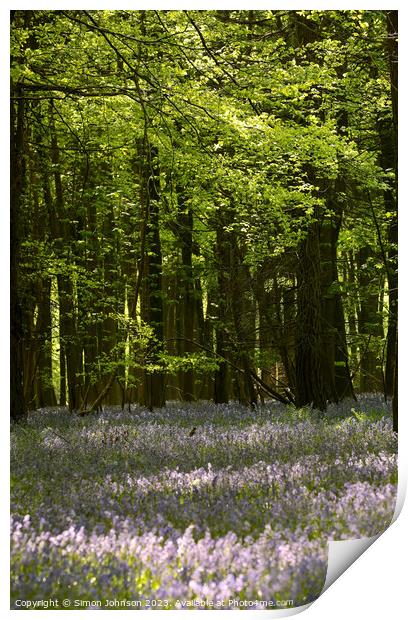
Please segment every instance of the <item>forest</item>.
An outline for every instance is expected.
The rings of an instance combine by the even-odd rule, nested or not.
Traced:
[[[397,244],[398,14],[392,10],[12,10],[11,15],[11,152],[10,270],[12,477],[13,600],[40,600],[49,595],[81,600],[121,599],[166,600],[170,609],[199,601],[234,608],[228,601],[267,598],[274,606],[299,605],[317,598],[324,580],[326,536],[357,538],[384,530],[392,515],[396,490],[397,374]],[[293,562],[285,553],[288,545],[296,546]],[[343,514],[340,526],[330,514]]]

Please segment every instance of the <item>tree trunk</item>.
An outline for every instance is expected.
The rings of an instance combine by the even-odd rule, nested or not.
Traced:
[[[397,259],[398,227],[397,222],[398,194],[398,86],[398,10],[386,11],[387,25],[387,39],[392,107],[393,125],[392,137],[393,141],[395,180],[395,216],[390,223],[388,240],[390,245],[388,256],[389,266],[389,304],[390,308],[389,327],[387,339],[386,389],[388,393],[393,393],[393,408],[394,430],[398,430],[397,412],[398,408],[398,384],[397,380],[398,374],[397,332],[398,310],[397,304],[398,298]],[[391,391],[391,382],[393,378],[393,386]],[[391,194],[388,195],[391,200]]]
[[[39,346],[39,354],[36,383],[37,407],[56,406],[56,398],[52,380],[52,336],[51,313],[51,282],[48,277],[47,279],[41,279],[39,283],[38,300],[38,314],[36,330]]]
[[[159,183],[158,156],[157,148],[150,144],[146,138],[141,154],[141,203],[147,214],[146,241],[146,247],[144,263],[144,285],[142,289],[142,320],[149,324],[153,331],[153,337],[150,342],[149,351],[146,361],[154,366],[160,364],[160,354],[163,350],[163,338],[164,322],[162,280],[162,257],[159,227],[159,202],[160,198]],[[164,371],[156,369],[147,369],[144,374],[144,404],[151,410],[156,407],[161,407],[165,405],[165,392]]]
[[[398,432],[398,347],[396,350],[396,360],[394,368],[393,395],[392,405],[393,423],[393,428],[394,432]]]
[[[198,340],[199,344],[206,347],[212,351],[213,349],[213,335],[211,326],[204,316],[203,297],[203,289],[202,289],[200,277],[197,275],[194,280],[195,309],[196,323],[196,340]],[[211,384],[212,373],[205,371],[201,371],[197,391],[197,399],[210,399],[211,397],[210,382]]]
[[[389,69],[392,109],[392,123],[387,119],[378,120],[378,130],[380,141],[381,154],[380,161],[384,171],[393,170],[395,174],[395,182],[394,187],[390,186],[384,191],[384,208],[391,216],[388,232],[388,248],[386,269],[388,282],[389,309],[386,356],[385,379],[385,389],[387,395],[392,396],[394,387],[394,372],[396,361],[397,335],[398,303],[397,249],[398,237],[398,228],[397,215],[398,211],[397,198],[398,185],[397,180],[397,163],[398,159],[397,144],[398,98],[398,45],[397,41],[398,29],[398,11],[386,11],[387,33],[387,46],[389,62]]]
[[[321,275],[320,263],[319,230],[318,222],[314,222],[309,228],[305,239],[301,242],[298,258],[298,276],[297,280],[298,292],[296,343],[296,405],[300,407],[308,404],[323,411],[327,408],[328,391],[324,380],[323,367],[326,362],[323,352],[323,335],[321,310],[322,306]]]
[[[360,392],[381,392],[383,387],[382,372],[376,349],[376,345],[381,333],[381,318],[378,312],[378,298],[379,300],[378,288],[372,293],[371,286],[371,277],[367,268],[367,261],[371,254],[371,250],[368,246],[360,249],[357,256],[358,270],[358,279],[360,295],[360,306],[358,318],[358,324],[359,336],[363,338],[360,347]]]
[[[255,336],[255,309],[253,301],[250,296],[251,291],[249,271],[243,261],[243,257],[234,233],[230,234],[231,249],[230,290],[232,315],[234,327],[235,364],[244,372],[236,372],[236,381],[238,388],[238,401],[245,406],[255,406],[257,402],[257,397],[251,372],[251,359],[250,355]]]
[[[337,336],[335,324],[336,320],[336,288],[338,284],[337,280],[336,249],[337,236],[336,225],[331,218],[324,218],[321,225],[319,238],[320,244],[319,250],[320,254],[321,278],[322,300],[321,316],[322,320],[322,354],[324,361],[322,368],[324,379],[327,391],[331,396],[331,400],[338,402],[338,397],[335,382],[335,378],[336,344]]]
[[[109,204],[103,220],[102,230],[104,247],[102,261],[103,283],[103,295],[104,303],[102,312],[104,317],[101,326],[100,352],[104,360],[117,369],[117,354],[115,348],[119,341],[118,332],[118,321],[115,315],[124,314],[124,291],[120,290],[121,279],[118,270],[118,259],[114,229],[114,216],[112,204]],[[106,405],[121,405],[122,397],[119,382],[115,380],[112,385],[104,400]],[[112,371],[110,367],[101,375],[100,390],[108,382]],[[107,174],[110,174],[110,170],[106,170]]]
[[[216,307],[217,309],[217,316],[215,334],[215,339],[216,345],[215,349],[218,363],[218,368],[215,372],[214,377],[214,402],[218,404],[223,403],[228,403],[229,399],[229,390],[230,376],[228,364],[224,360],[228,358],[226,322],[227,318],[228,281],[230,266],[230,250],[222,223],[218,223],[216,235],[216,242],[217,272],[218,295]]]
[[[10,320],[11,324],[10,349],[10,395],[11,417],[14,421],[18,421],[26,415],[26,405],[24,397],[22,345],[23,335],[23,324],[21,303],[19,295],[19,268],[21,237],[21,206],[24,189],[25,163],[24,116],[24,100],[20,98],[11,103],[11,156],[10,169],[11,177],[10,186],[11,200],[10,223]],[[15,88],[11,93],[17,97],[21,97],[21,88]]]
[[[258,309],[258,329],[259,363],[262,381],[267,385],[271,385],[272,373],[272,369],[274,362],[273,346],[278,340],[277,329],[273,329],[274,317],[274,311],[276,307],[275,303],[274,294],[271,288],[270,284],[273,274],[269,269],[269,261],[265,261],[259,270],[257,271],[255,280],[256,284],[256,297]],[[260,395],[262,402],[265,397],[265,393],[261,388]]]
[[[181,305],[182,309],[182,350],[185,355],[195,351],[194,342],[195,306],[192,264],[193,246],[193,214],[191,208],[185,208],[182,189],[177,188],[177,194],[179,202],[179,207],[177,223],[178,225],[178,234],[181,244],[182,261],[181,274],[181,284],[180,289],[182,293]],[[194,373],[191,368],[182,372],[181,379],[181,396],[183,401],[193,401],[195,398],[194,385]]]
[[[339,282],[337,262],[337,245],[341,224],[341,212],[337,205],[337,201],[335,197],[341,190],[337,182],[335,193],[328,205],[335,214],[324,219],[320,231],[320,247],[322,282],[322,308],[323,342],[325,361],[324,368],[325,380],[328,390],[330,400],[335,401],[348,397],[355,397],[349,369],[344,312]]]

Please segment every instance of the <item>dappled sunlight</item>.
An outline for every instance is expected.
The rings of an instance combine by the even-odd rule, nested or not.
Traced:
[[[313,410],[304,410],[285,422],[291,411],[283,406],[266,405],[254,412],[233,404],[221,407],[205,403],[184,407],[177,405],[151,412],[135,406],[130,413],[106,408],[103,413],[81,419],[59,410],[34,412],[25,426],[13,429],[13,507],[12,530],[13,591],[15,597],[52,596],[83,598],[96,597],[165,598],[175,607],[178,599],[202,598],[227,601],[237,596],[250,599],[262,597],[293,600],[299,605],[319,595],[325,578],[328,540],[367,537],[382,532],[391,520],[396,500],[396,439],[386,405],[381,398],[364,396],[358,404],[353,400],[354,411],[376,410],[378,421],[357,420],[350,406],[331,407],[328,419],[315,418]]]

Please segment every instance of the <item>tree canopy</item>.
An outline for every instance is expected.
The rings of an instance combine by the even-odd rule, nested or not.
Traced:
[[[326,404],[365,390],[394,394],[397,332],[396,227],[397,11],[189,10],[12,11],[11,52],[12,416],[17,419],[29,408],[57,403],[85,413],[105,403],[143,402],[150,408],[163,405],[166,399],[237,399],[248,405],[269,397],[325,410]]]

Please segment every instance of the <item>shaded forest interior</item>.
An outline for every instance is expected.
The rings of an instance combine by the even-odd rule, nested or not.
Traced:
[[[229,402],[232,398],[250,406],[269,398],[319,409],[359,392],[383,392],[396,402],[397,332],[397,11],[11,11],[11,414],[18,421],[29,409],[60,405],[85,414],[104,405],[142,404],[151,409],[165,405],[166,400]]]

